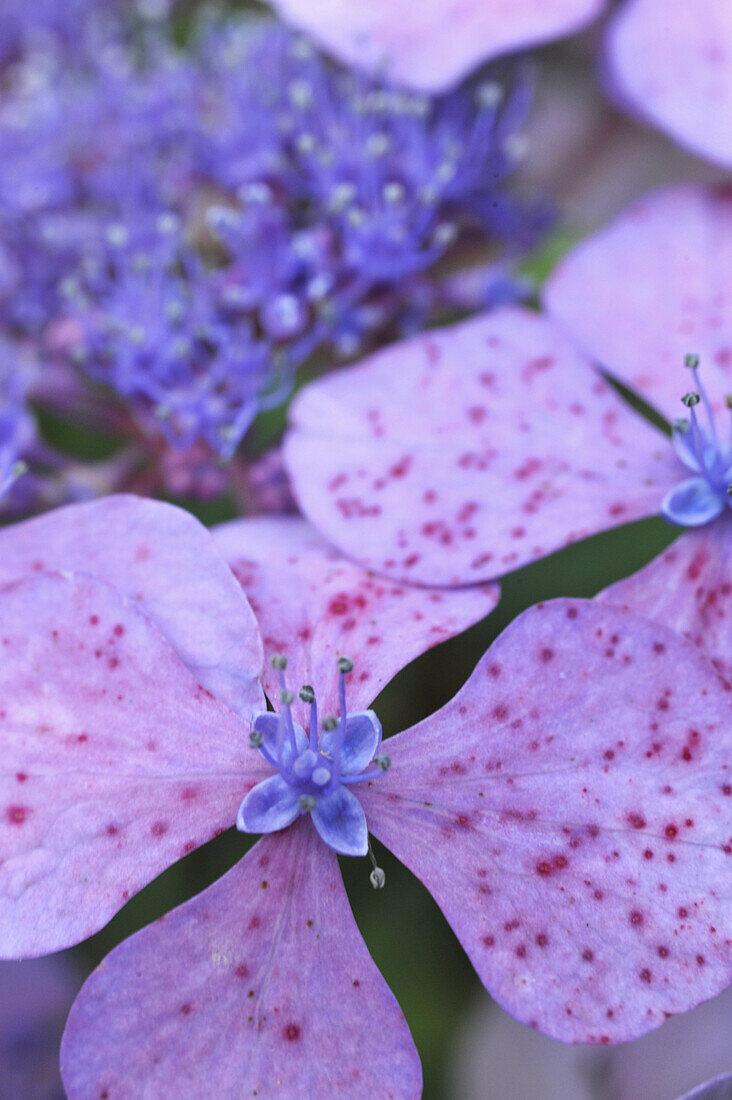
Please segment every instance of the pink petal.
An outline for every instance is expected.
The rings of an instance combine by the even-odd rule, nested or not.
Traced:
[[[421,1087],[420,1063],[399,1006],[372,961],[352,917],[334,854],[319,840],[310,822],[304,821],[284,833],[263,839],[225,876],[201,894],[115,948],[86,983],[70,1015],[62,1047],[62,1073],[70,1100],[148,1096],[215,1096],[224,1100],[246,1097],[347,1097],[351,1100],[417,1100]]]
[[[678,480],[679,465],[668,443],[620,400],[550,322],[527,309],[504,309],[398,344],[375,355],[359,367],[340,371],[307,387],[295,402],[284,455],[301,505],[319,531],[364,565],[402,580],[451,585],[479,581],[505,573],[583,536],[657,511],[666,488]]]
[[[214,529],[214,544],[238,577],[260,623],[267,656],[281,652],[288,657],[287,680],[293,692],[306,682],[314,686],[321,716],[337,711],[337,656],[346,654],[356,666],[346,681],[349,711],[360,709],[372,701],[399,670],[430,647],[462,631],[488,614],[498,602],[499,588],[495,585],[450,594],[399,585],[371,576],[324,541],[306,522],[293,516],[238,520]],[[271,699],[277,699],[277,675],[266,660],[263,685]],[[298,711],[307,728],[305,708]]]
[[[423,0],[419,5],[406,0],[372,0],[368,4],[338,0],[271,0],[279,15],[312,36],[343,62],[424,92],[440,92],[449,88],[483,61],[506,52],[572,33],[598,15],[605,0]]]
[[[732,16],[728,0],[697,0],[693,3],[671,3],[667,0],[627,0],[610,25],[607,46],[611,78],[629,107],[637,111],[692,151],[725,165],[732,166]]]
[[[0,721],[3,767],[0,776],[0,956],[15,957],[49,952],[81,940],[102,927],[130,896],[178,858],[234,823],[240,802],[252,785],[270,771],[248,744],[248,727],[199,685],[154,626],[103,582],[69,573],[25,578],[1,590],[2,620],[0,627]]]
[[[712,401],[720,409],[732,383],[732,191],[687,185],[651,193],[568,253],[548,281],[544,301],[549,310],[584,349],[595,360],[661,410],[671,421],[684,414],[680,398],[691,386],[691,376],[683,365],[685,353],[699,354],[701,377]]]
[[[688,639],[710,658],[718,672],[732,680],[732,545],[732,517],[726,516],[706,526],[685,533],[664,552],[638,572],[601,592],[597,598],[601,602],[623,607],[670,628]]]
[[[732,880],[732,731],[729,696],[708,662],[671,631],[633,615],[588,601],[560,600],[525,611],[498,639],[459,695],[437,714],[385,744],[394,764],[361,798],[371,830],[424,882],[436,899],[492,995],[518,1019],[564,1041],[604,1043],[631,1040],[725,988],[732,979],[732,914],[729,903]]]
[[[263,658],[256,620],[229,571],[216,552],[206,529],[187,512],[168,504],[131,496],[113,496],[97,501],[65,507],[0,531],[0,585],[28,573],[58,569],[85,572],[99,577],[139,603],[201,683],[232,708],[247,714],[262,701],[258,681]]]

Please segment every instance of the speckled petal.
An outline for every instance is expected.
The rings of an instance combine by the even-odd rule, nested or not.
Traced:
[[[347,787],[339,786],[331,794],[318,797],[317,804],[311,815],[313,823],[322,840],[338,854],[350,856],[359,856],[366,855],[368,850],[368,829],[364,811],[357,797]]]
[[[346,723],[346,732],[341,745],[341,771],[346,776],[360,774],[372,760],[381,743],[382,730],[380,721],[374,711],[349,712]],[[332,734],[326,729],[321,735],[320,744],[321,752],[331,755]]]
[[[381,75],[395,82],[429,93],[446,90],[481,62],[505,52],[530,46],[572,33],[599,14],[605,0],[423,0],[418,6],[407,0],[372,0],[368,3],[348,3],[343,0],[271,0],[279,15],[315,38],[347,64]]]
[[[92,502],[67,506],[0,530],[0,585],[25,574],[48,570],[77,570],[98,576],[141,605],[202,684],[230,707],[248,716],[262,701],[258,682],[262,661],[261,641],[253,615],[216,550],[206,529],[188,513],[169,504],[130,496],[113,496]]]
[[[626,105],[694,152],[726,166],[732,166],[732,11],[727,0],[697,0],[693,3],[671,3],[667,0],[625,0],[608,29],[607,50],[611,80]]]
[[[110,1098],[149,1100],[162,1096],[215,1096],[221,1099],[342,1096],[351,1100],[418,1100],[422,1089],[419,1061],[402,1013],[370,957],[352,915],[335,858],[305,820],[283,834],[263,839],[226,875],[207,890],[117,947],[87,981],[70,1015],[62,1048],[62,1072],[69,1100],[96,1100],[106,1090]]]
[[[336,657],[346,655],[354,661],[354,672],[346,679],[349,710],[365,708],[400,669],[432,646],[460,632],[488,614],[499,600],[498,585],[487,585],[463,592],[447,593],[395,584],[367,573],[325,542],[307,522],[298,518],[264,517],[236,521],[213,529],[214,544],[233,569],[255,611],[263,635],[267,656],[280,652],[288,655],[287,683],[295,693],[304,682],[314,685],[321,717],[338,711]],[[277,698],[277,674],[266,661],[263,680],[269,697]],[[308,711],[295,696],[295,709],[307,727]]]
[[[718,493],[714,492],[705,478],[696,477],[684,479],[664,496],[661,506],[662,513],[666,519],[677,525],[693,527],[705,525],[720,515],[725,507],[724,502]]]
[[[287,783],[278,773],[266,779],[256,785],[245,797],[238,811],[236,823],[238,829],[243,832],[254,833],[270,833],[284,829],[294,821],[300,812],[300,793]]]
[[[665,491],[678,481],[678,461],[663,436],[646,424],[618,398],[551,322],[526,309],[502,309],[385,349],[357,367],[337,372],[304,388],[292,407],[292,428],[286,440],[285,457],[300,504],[319,531],[365,565],[395,578],[434,584],[459,585],[501,575],[581,537],[657,511]]]
[[[667,550],[638,572],[603,591],[596,597],[598,601],[623,607],[669,627],[688,639],[709,657],[719,672],[732,682],[732,517],[725,516],[701,529],[684,533]]]
[[[386,743],[393,767],[361,794],[370,829],[422,880],[435,897],[492,995],[518,1019],[564,1041],[603,1043],[631,1040],[725,988],[732,979],[732,728],[729,695],[708,661],[671,631],[632,614],[589,601],[560,600],[530,609],[507,627],[453,702],[417,726]]]
[[[0,956],[8,958],[46,953],[80,941],[101,928],[128,898],[174,861],[234,823],[241,797],[270,769],[248,745],[249,727],[201,687],[149,619],[103,582],[66,573],[25,578],[1,589],[0,730],[2,769],[0,773]]]
[[[701,376],[712,403],[724,418],[730,416],[724,405],[724,395],[732,389],[732,190],[683,185],[651,193],[567,253],[547,282],[543,300],[549,311],[594,360],[657,407],[670,421],[687,414],[679,399],[692,387],[690,375],[683,365],[686,353],[699,354]]]

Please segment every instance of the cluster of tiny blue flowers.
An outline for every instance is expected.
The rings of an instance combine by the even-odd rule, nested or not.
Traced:
[[[184,50],[171,43],[165,23],[143,18],[145,4],[104,8],[79,0],[63,15],[58,5],[38,5],[37,19],[15,4],[2,11],[6,48],[0,60],[5,90],[0,98],[0,324],[9,336],[67,356],[67,368],[101,380],[130,405],[145,438],[162,436],[179,449],[204,444],[213,458],[230,459],[257,413],[288,395],[297,368],[319,348],[341,357],[366,350],[379,340],[404,333],[455,307],[454,292],[432,269],[458,239],[505,237],[510,247],[527,245],[543,225],[543,213],[518,207],[502,190],[516,160],[517,138],[526,114],[528,81],[515,69],[435,99],[399,91],[335,67],[305,41],[273,24],[203,15],[192,21]],[[174,248],[154,229],[174,215],[181,228]],[[490,282],[490,292],[512,283],[501,275]],[[54,339],[61,324],[68,339]]]
[[[672,433],[673,445],[677,455],[693,476],[686,478],[666,494],[662,503],[662,512],[670,522],[683,526],[701,526],[718,517],[728,507],[732,507],[732,432],[726,442],[719,433],[713,406],[699,376],[699,357],[691,354],[686,356],[686,365],[692,372],[695,388],[681,399],[689,415],[676,421]],[[697,410],[697,405],[704,410],[705,424],[701,423]],[[726,398],[726,406],[732,411],[732,396]]]

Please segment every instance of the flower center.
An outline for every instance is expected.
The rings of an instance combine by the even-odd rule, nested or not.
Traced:
[[[697,355],[686,355],[685,364],[692,372],[695,388],[683,396],[682,402],[688,411],[688,416],[678,420],[673,425],[672,440],[677,456],[694,476],[686,478],[666,494],[661,507],[662,513],[671,522],[685,526],[700,526],[716,518],[728,507],[732,507],[732,431],[726,442],[719,434],[714,410],[699,376],[699,360]],[[728,409],[732,410],[732,395],[725,398]]]
[[[285,681],[285,657],[274,657],[271,663],[278,672],[281,713],[263,712],[255,717],[249,742],[275,770],[276,774],[254,787],[242,802],[237,819],[237,828],[247,832],[271,832],[286,827],[301,813],[310,813],[317,830],[330,847],[343,854],[367,854],[368,834],[363,808],[349,787],[380,777],[391,766],[389,756],[376,753],[381,743],[381,726],[373,710],[347,712],[345,678],[353,669],[353,663],[345,656],[338,660],[339,686],[339,717],[325,718],[320,729],[314,688],[307,684],[300,690],[299,697],[310,709],[309,733],[294,721],[292,710],[294,698]]]

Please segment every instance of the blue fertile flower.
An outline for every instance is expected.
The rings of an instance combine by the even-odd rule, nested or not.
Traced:
[[[314,690],[307,684],[300,692],[300,699],[311,707],[309,736],[293,719],[291,708],[294,696],[287,688],[284,677],[285,657],[274,657],[272,663],[279,672],[281,713],[263,712],[255,716],[250,742],[278,773],[254,786],[240,805],[236,826],[242,832],[267,833],[278,831],[289,825],[301,814],[309,812],[317,832],[329,847],[343,855],[365,855],[368,850],[368,832],[366,818],[361,805],[348,786],[379,777],[390,765],[389,756],[376,754],[381,742],[381,724],[372,710],[348,713],[346,704],[345,677],[354,667],[347,657],[338,660],[340,718],[326,718],[319,737],[317,706]],[[372,761],[375,769],[365,770]]]
[[[138,225],[139,237],[131,242],[123,226],[110,227],[106,260],[96,273],[91,302],[79,293],[70,298],[83,332],[74,356],[89,374],[111,385],[121,395],[139,403],[141,413],[152,410],[171,444],[185,447],[202,438],[221,456],[230,458],[255,415],[267,401],[264,392],[273,385],[272,349],[256,336],[247,320],[225,317],[218,282],[204,267],[197,253],[184,246],[176,219],[162,214],[150,229]]]
[[[726,507],[732,507],[732,439],[725,442],[719,435],[712,405],[699,377],[699,358],[695,355],[688,355],[685,361],[693,376],[696,389],[686,394],[681,400],[689,412],[689,418],[677,420],[673,427],[673,444],[677,455],[694,476],[685,479],[667,493],[662,501],[662,513],[670,522],[684,526],[701,526],[718,517]],[[704,407],[706,425],[701,424],[695,408],[700,404]],[[726,397],[727,406],[732,410],[732,397]]]

